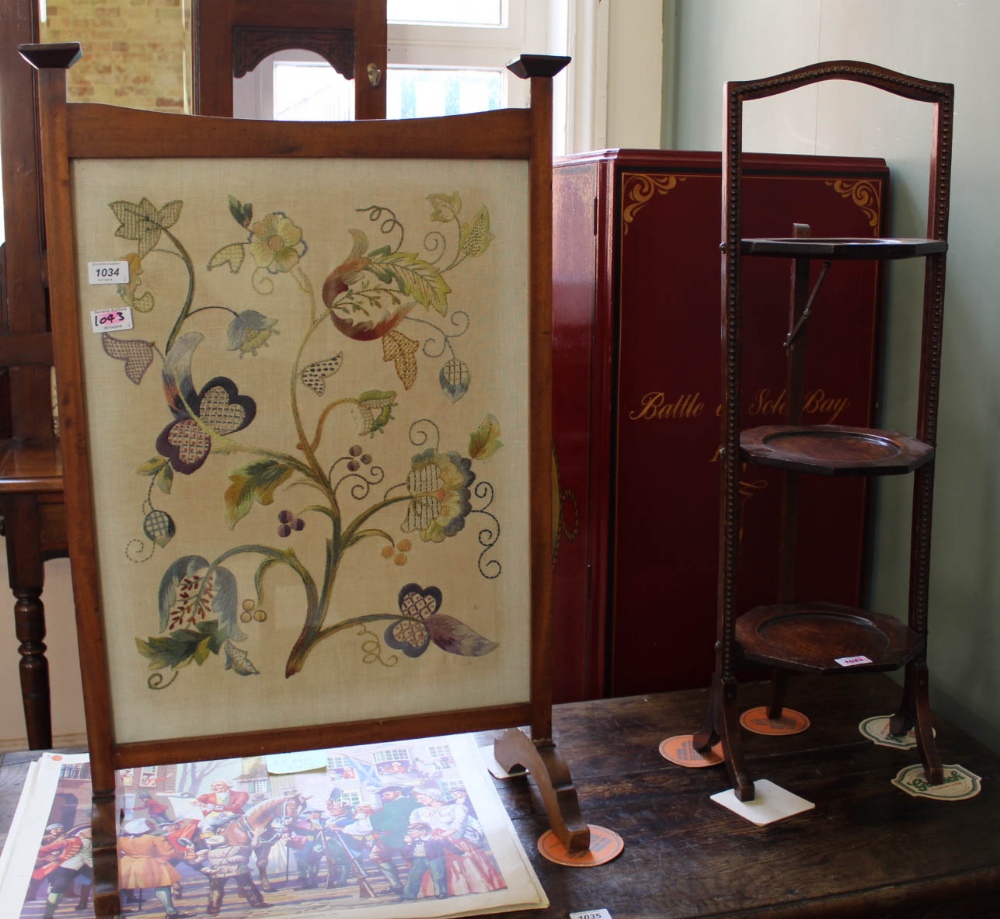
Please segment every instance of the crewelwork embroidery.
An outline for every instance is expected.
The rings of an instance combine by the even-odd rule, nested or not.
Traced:
[[[491,510],[495,491],[477,470],[502,447],[499,419],[487,412],[466,443],[441,447],[441,429],[433,417],[416,421],[407,432],[395,432],[394,412],[429,364],[437,370],[436,384],[452,404],[462,400],[474,384],[474,371],[458,354],[457,343],[474,322],[470,313],[449,308],[447,275],[487,251],[494,238],[485,204],[464,220],[459,193],[428,195],[432,225],[417,248],[406,246],[406,229],[393,211],[381,204],[360,208],[370,230],[350,229],[350,251],[317,288],[305,270],[309,247],[293,217],[278,211],[255,217],[253,206],[230,196],[229,210],[243,237],[220,248],[204,262],[206,271],[248,272],[251,290],[262,299],[275,294],[273,311],[199,304],[196,262],[173,229],[181,220],[184,202],[118,201],[109,204],[119,223],[115,236],[134,242],[129,283],[117,288],[122,300],[142,314],[171,308],[168,292],[145,289],[142,262],[157,253],[181,259],[186,272],[186,289],[165,343],[143,339],[141,315],[131,339],[120,333],[101,336],[107,357],[122,363],[127,380],[139,387],[153,364],[159,361],[167,412],[152,455],[136,471],[150,480],[141,525],[148,544],[134,539],[125,550],[133,561],[145,561],[172,543],[179,525],[158,503],[208,463],[229,463],[224,520],[235,534],[247,514],[274,514],[275,544],[236,541],[213,558],[189,554],[172,559],[159,581],[157,634],[136,638],[136,648],[150,663],[149,688],[170,686],[181,667],[217,659],[237,675],[252,676],[260,672],[243,647],[247,629],[276,616],[302,618],[285,666],[286,678],[300,671],[316,644],[348,629],[359,639],[362,662],[395,666],[399,655],[383,653],[382,644],[410,659],[420,657],[432,644],[449,654],[479,658],[499,646],[457,618],[440,586],[407,582],[399,588],[396,609],[356,610],[338,618],[332,611],[338,569],[345,555],[361,546],[381,544],[379,554],[396,571],[418,544],[429,549],[462,534],[471,515],[478,515],[479,575],[498,578],[503,566],[491,554],[500,536],[500,521]],[[296,442],[261,445],[239,436],[258,421],[260,393],[244,392],[225,372],[197,380],[192,357],[222,369],[226,360],[254,358],[281,334],[281,310],[308,308],[310,318],[289,369],[287,411],[294,424]],[[336,343],[344,338],[381,348],[382,361],[391,364],[400,388],[342,392],[336,384],[346,356]],[[264,610],[264,586],[269,574],[280,567],[291,571],[302,587],[301,609]],[[379,495],[389,473],[376,461],[379,437],[405,436],[413,449],[408,467]],[[317,540],[317,528],[326,550],[322,570],[309,570],[294,548],[301,532]],[[224,341],[210,340],[198,327],[199,316],[212,309],[231,313]],[[255,557],[252,598],[240,600],[241,587],[229,565],[238,556]],[[347,451],[330,446],[333,429],[342,435],[354,431]],[[306,362],[306,345],[329,356]]]

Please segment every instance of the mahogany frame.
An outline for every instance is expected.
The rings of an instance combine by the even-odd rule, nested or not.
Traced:
[[[463,732],[508,729],[496,744],[496,757],[506,769],[525,768],[535,776],[556,835],[572,852],[588,848],[590,832],[580,816],[575,788],[552,739],[551,641],[551,330],[552,244],[551,157],[552,77],[567,65],[569,58],[525,55],[508,66],[517,76],[530,80],[531,107],[447,118],[448,130],[441,131],[441,119],[306,124],[235,121],[231,119],[156,113],[85,103],[66,104],[66,70],[81,56],[78,43],[21,46],[21,55],[39,71],[42,152],[51,300],[59,394],[69,539],[93,790],[94,900],[97,917],[119,916],[114,770],[135,766],[263,754]],[[72,213],[70,161],[89,158],[328,157],[332,150],[339,157],[525,160],[528,164],[530,244],[529,285],[530,410],[529,455],[532,470],[529,520],[531,623],[530,699],[527,703],[347,723],[134,743],[118,743],[114,735],[98,576],[90,465],[87,445],[75,269],[75,243],[68,215]],[[530,738],[517,726],[530,725]]]

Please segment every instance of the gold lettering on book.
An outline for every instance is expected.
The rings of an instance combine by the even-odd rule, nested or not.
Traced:
[[[664,391],[649,391],[641,397],[639,407],[628,410],[627,417],[634,421],[692,420],[702,416],[707,408],[699,392],[667,395]],[[803,396],[803,415],[818,423],[835,424],[852,403],[849,398],[828,393],[824,388],[818,387],[806,391]],[[770,418],[777,422],[786,416],[788,404],[787,391],[783,389],[776,391],[764,386],[751,394],[745,408],[747,413],[754,418]],[[716,406],[715,415],[720,416],[722,406]]]
[[[645,394],[641,400],[641,407],[637,410],[632,410],[628,416],[631,420],[681,420],[697,418],[704,412],[705,405],[700,396],[700,392],[682,394],[672,400],[668,400],[664,392],[660,391],[653,391]]]
[[[828,424],[836,424],[839,417],[850,407],[850,398],[830,395],[822,388],[815,388],[805,392],[803,399],[803,416],[820,416],[819,420]],[[784,388],[777,393],[766,387],[757,391],[752,397],[747,407],[748,413],[752,416],[770,416],[783,417],[787,411],[787,392]]]

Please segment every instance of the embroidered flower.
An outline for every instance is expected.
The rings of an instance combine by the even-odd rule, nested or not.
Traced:
[[[426,623],[439,610],[442,600],[441,591],[436,587],[423,588],[414,582],[404,586],[399,592],[398,599],[399,610],[403,617],[388,627],[385,633],[385,640],[388,645],[412,658],[420,656],[427,648],[431,639],[431,632]]]
[[[403,532],[418,532],[422,541],[439,543],[461,531],[471,510],[470,487],[475,478],[475,473],[471,471],[471,461],[455,452],[441,453],[433,449],[429,449],[413,457],[410,471],[407,477],[407,487],[411,497],[402,527]]]
[[[266,269],[273,274],[288,271],[295,266],[306,251],[306,245],[302,238],[302,230],[298,227],[283,212],[273,212],[252,225],[249,249],[258,266]]]
[[[228,351],[239,351],[241,359],[247,352],[256,357],[257,349],[266,346],[268,340],[272,334],[279,334],[277,330],[271,331],[278,320],[269,318],[253,309],[240,312],[230,323],[227,330],[229,344]]]
[[[432,642],[447,653],[469,657],[484,656],[497,648],[499,644],[486,638],[453,617],[439,612],[442,602],[442,592],[436,587],[432,586],[425,589],[416,583],[408,583],[398,592],[398,604],[402,617],[387,627],[384,637],[386,644],[412,658],[420,656]]]
[[[393,417],[391,413],[392,409],[395,405],[396,392],[371,390],[362,393],[359,397],[357,404],[362,418],[362,428],[359,435],[367,435],[374,437],[375,433],[383,430]]]
[[[175,419],[158,436],[156,446],[158,453],[167,459],[177,472],[191,474],[203,465],[210,452],[213,434],[224,436],[241,430],[249,425],[255,416],[256,405],[253,399],[239,394],[236,384],[228,378],[216,377],[207,383],[193,401],[193,415],[185,411],[175,413]]]

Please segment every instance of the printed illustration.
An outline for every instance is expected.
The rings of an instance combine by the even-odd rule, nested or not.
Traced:
[[[117,293],[135,317],[134,329],[101,334],[106,359],[119,362],[127,383],[148,392],[159,369],[163,426],[146,456],[136,456],[136,472],[150,479],[140,525],[145,538],[132,540],[126,551],[131,561],[152,564],[172,551],[180,525],[170,511],[170,500],[209,464],[226,464],[225,519],[233,541],[217,554],[174,554],[164,567],[156,600],[158,619],[134,644],[148,661],[150,689],[166,689],[188,665],[217,662],[237,676],[254,677],[264,665],[244,648],[249,629],[273,616],[294,618],[298,632],[283,667],[286,678],[300,673],[316,645],[341,633],[356,636],[363,661],[390,664],[421,657],[431,645],[448,654],[476,658],[496,650],[498,643],[469,625],[443,585],[399,577],[395,608],[346,609],[336,604],[338,575],[348,554],[363,552],[399,573],[412,553],[433,551],[454,538],[477,541],[478,577],[488,581],[502,576],[503,564],[495,552],[501,529],[486,465],[503,446],[499,414],[485,410],[461,442],[442,443],[442,417],[424,417],[397,431],[398,407],[424,375],[434,375],[444,408],[460,403],[476,385],[477,366],[461,355],[463,337],[476,322],[475,310],[451,307],[449,278],[489,251],[494,240],[487,205],[466,208],[458,192],[426,195],[428,228],[421,229],[419,246],[391,208],[379,203],[358,208],[355,218],[369,228],[349,228],[349,248],[335,268],[311,264],[310,246],[294,216],[278,211],[257,215],[252,204],[229,195],[228,210],[238,229],[200,264],[185,245],[185,202],[111,201],[118,238],[135,245],[123,258],[130,264],[129,280]],[[380,349],[381,363],[390,365],[398,386],[346,390],[338,384],[351,357],[344,341]],[[249,306],[202,302],[203,271],[245,276]],[[226,369],[233,361],[252,362],[276,346],[289,358],[279,377],[272,373],[238,384]],[[268,609],[264,587],[279,568],[291,573],[299,585],[297,608]],[[291,420],[295,434],[288,443],[261,439],[271,429],[263,413],[262,391],[282,393],[280,415]],[[240,540],[242,522],[252,515],[271,515],[275,541]],[[144,320],[171,314],[170,333],[163,342],[143,335]],[[379,460],[389,440],[408,444],[408,466]],[[301,338],[289,340],[288,311],[307,312]],[[227,314],[225,339],[202,330],[205,319]],[[252,583],[241,583],[232,563],[253,557]],[[305,560],[304,546],[322,546],[321,562]],[[154,262],[163,288],[145,283]],[[315,284],[310,269],[326,276]]]
[[[270,773],[263,757],[124,770],[118,774],[120,888],[124,910],[170,917],[205,915],[249,916],[266,907],[270,916],[286,917],[356,910],[359,919],[396,915],[410,903],[418,911],[405,914],[447,916],[483,904],[488,911],[544,902],[494,791],[475,776],[469,785],[472,747],[466,738],[431,738],[426,740],[324,751],[325,769],[285,775]],[[46,823],[19,910],[8,913],[25,919],[91,914],[92,860],[88,815],[90,800],[89,765],[84,761],[63,765],[52,795],[35,814]],[[20,826],[14,839],[24,839],[32,828]],[[11,904],[8,876],[3,904]]]

